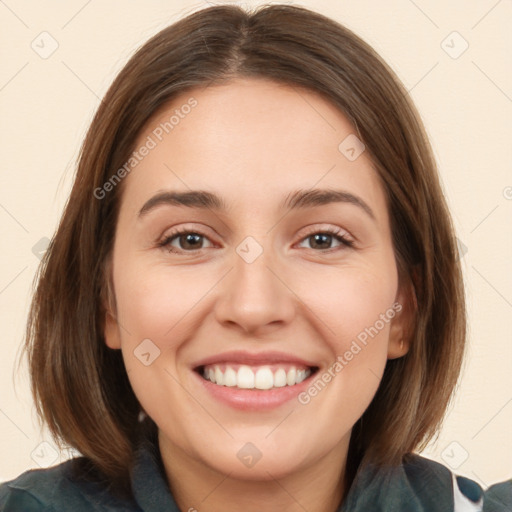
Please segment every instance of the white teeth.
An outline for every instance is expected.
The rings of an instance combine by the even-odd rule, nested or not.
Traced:
[[[269,366],[263,366],[253,370],[249,365],[241,365],[236,372],[231,366],[227,365],[224,371],[217,365],[203,369],[203,377],[213,383],[230,387],[237,387],[243,389],[256,389],[265,390],[298,384],[307,378],[311,373],[311,369],[298,369],[292,366],[287,372],[282,368],[278,368],[274,373]]]
[[[224,375],[224,385],[227,386],[232,387],[237,385],[237,375],[235,371],[230,367],[228,367],[225,372]]]
[[[255,377],[255,382],[254,387],[258,389],[269,389],[273,387],[273,380],[274,382],[272,371],[267,367],[262,367],[257,370]]]
[[[215,367],[215,381],[217,384],[222,385],[224,384],[224,376],[219,367]]]
[[[287,384],[290,385],[290,386],[295,384],[296,378],[296,369],[294,368],[292,368],[288,371],[287,376]]]
[[[250,367],[246,366],[240,366],[237,375],[237,387],[245,389],[251,389],[255,387],[255,376],[253,372]]]
[[[274,387],[282,387],[286,386],[287,383],[286,378],[286,372],[281,368],[277,370],[277,371],[274,375]]]

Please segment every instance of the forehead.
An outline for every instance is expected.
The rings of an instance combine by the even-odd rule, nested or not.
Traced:
[[[224,84],[195,89],[182,93],[151,117],[137,139],[134,150],[149,147],[126,178],[123,203],[128,203],[134,210],[153,193],[164,190],[208,189],[229,201],[242,204],[259,199],[261,203],[278,202],[291,190],[318,188],[345,188],[362,195],[377,208],[383,207],[383,193],[379,179],[370,159],[364,151],[356,160],[347,158],[344,141],[353,142],[357,131],[340,110],[317,93],[301,88],[264,79],[243,79],[239,78]]]

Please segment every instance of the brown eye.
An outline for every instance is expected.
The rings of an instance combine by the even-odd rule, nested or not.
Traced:
[[[309,241],[311,249],[327,251],[345,247],[353,247],[353,241],[348,239],[343,233],[346,233],[342,230],[325,230],[313,233],[305,237],[302,242]],[[331,247],[332,242],[339,242],[338,247]]]
[[[312,235],[307,238],[310,240],[311,247],[314,249],[329,249],[333,239],[332,235],[321,233],[318,234]]]
[[[190,252],[203,249],[204,240],[210,240],[204,235],[195,231],[180,230],[172,233],[165,237],[158,245],[162,247],[168,248],[169,252],[177,253]]]
[[[190,234],[181,235],[177,237],[179,244],[181,249],[193,249],[202,248],[198,246],[202,245],[202,236],[196,233],[188,233]]]

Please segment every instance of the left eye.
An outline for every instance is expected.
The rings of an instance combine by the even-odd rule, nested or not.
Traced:
[[[337,231],[328,230],[316,232],[306,236],[303,241],[313,240],[313,249],[317,248],[327,250],[333,250],[337,248],[329,247],[321,247],[325,244],[330,245],[334,241],[341,243],[338,247],[342,246],[351,247],[353,246],[353,242],[343,235],[343,231]]]

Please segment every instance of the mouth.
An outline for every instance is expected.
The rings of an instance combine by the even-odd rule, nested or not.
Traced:
[[[269,411],[292,401],[311,384],[313,378],[319,371],[320,367],[312,362],[289,353],[276,351],[265,351],[257,353],[238,350],[215,354],[197,361],[191,366],[192,374],[196,376],[195,382],[198,386],[198,392],[220,404],[243,411]]]
[[[224,363],[222,364],[210,364],[198,366],[194,370],[205,380],[217,386],[222,386],[241,390],[270,391],[281,388],[297,386],[317,372],[319,367],[286,363],[278,364],[255,365],[232,363]]]

